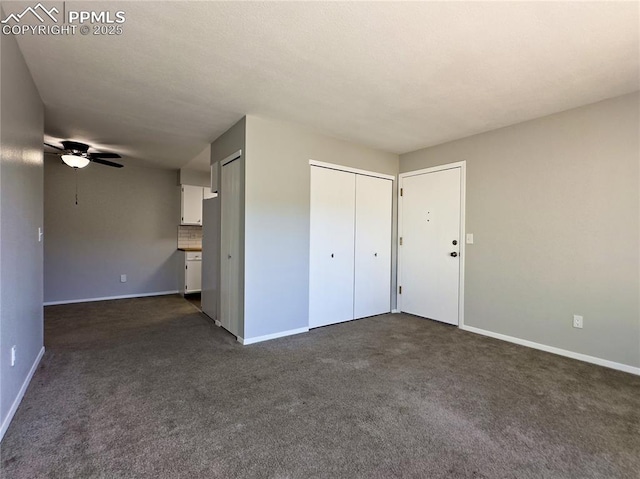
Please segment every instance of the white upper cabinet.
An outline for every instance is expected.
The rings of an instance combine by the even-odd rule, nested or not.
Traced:
[[[202,210],[203,192],[204,188],[200,186],[182,185],[181,188],[181,225],[202,225]]]

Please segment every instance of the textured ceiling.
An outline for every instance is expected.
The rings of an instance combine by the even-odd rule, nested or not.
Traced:
[[[178,168],[190,162],[191,167],[206,166],[205,146],[247,113],[306,124],[330,135],[391,152],[402,153],[634,91],[639,88],[639,4],[635,2],[353,2],[280,3],[276,2],[93,2],[83,4],[88,10],[126,11],[123,36],[21,36],[18,40],[46,107],[46,133],[53,138],[83,141],[127,155],[125,162]],[[67,1],[77,10],[83,3]]]

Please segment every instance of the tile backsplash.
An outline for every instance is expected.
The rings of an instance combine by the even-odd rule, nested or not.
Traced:
[[[177,241],[177,248],[202,248],[202,226],[193,226],[181,225],[178,226]]]

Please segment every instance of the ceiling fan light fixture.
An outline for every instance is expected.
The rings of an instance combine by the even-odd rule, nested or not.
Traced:
[[[63,162],[67,165],[74,168],[84,168],[90,163],[89,159],[82,156],[72,155],[61,155]]]

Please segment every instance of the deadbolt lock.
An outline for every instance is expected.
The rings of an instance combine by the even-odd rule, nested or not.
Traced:
[[[458,243],[458,241],[457,240],[453,240],[452,243],[453,245],[457,245]]]

